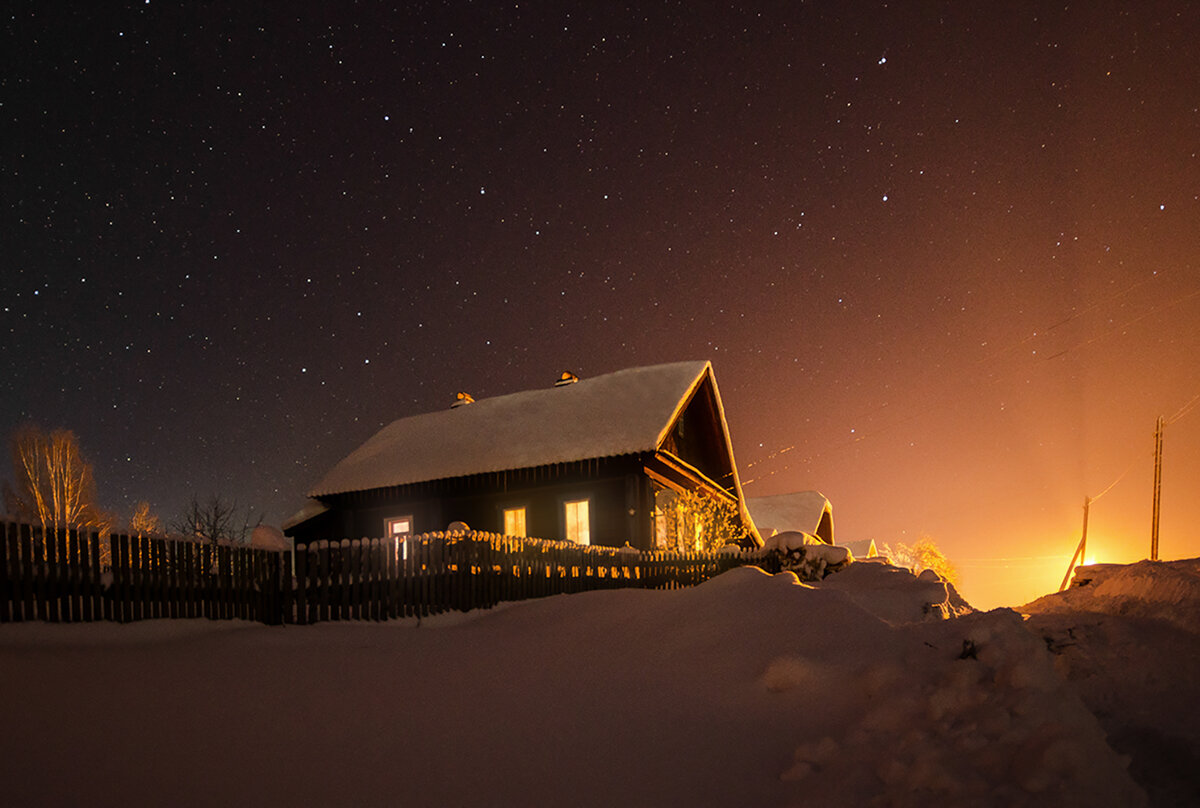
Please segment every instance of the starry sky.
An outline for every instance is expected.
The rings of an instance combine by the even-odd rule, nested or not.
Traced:
[[[1183,0],[1118,3],[806,2],[761,4],[509,2],[53,3],[16,0],[0,20],[0,245],[0,430],[28,421],[75,430],[95,470],[103,505],[126,515],[141,498],[170,518],[194,495],[223,494],[282,523],[326,469],[391,419],[447,407],[460,389],[478,398],[549,385],[566,368],[585,377],[637,365],[696,358],[713,361],[747,496],[817,488],[831,498],[839,538],[910,543],[926,533],[960,566],[963,593],[977,606],[1016,605],[1057,587],[1080,535],[1083,498],[1104,493],[1091,507],[1089,557],[1128,562],[1149,554],[1154,418],[1165,415],[1161,556],[1200,556],[1200,91],[1200,5]]]

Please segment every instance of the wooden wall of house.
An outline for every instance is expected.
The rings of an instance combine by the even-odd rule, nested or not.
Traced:
[[[664,440],[663,449],[696,468],[728,491],[733,491],[732,459],[724,442],[720,421],[720,415],[712,385],[706,380],[698,389]]]
[[[334,531],[340,538],[379,537],[385,535],[387,520],[404,516],[413,516],[414,532],[421,533],[445,530],[451,522],[462,521],[475,530],[504,533],[504,509],[519,507],[526,508],[526,531],[528,536],[549,539],[565,539],[564,502],[588,497],[592,545],[620,546],[627,542],[641,549],[650,549],[653,535],[653,501],[650,484],[643,471],[644,459],[637,455],[573,463],[545,469],[494,473],[393,488],[347,494],[325,500],[331,509],[316,532],[306,522],[288,533],[300,541],[335,537],[310,533]]]

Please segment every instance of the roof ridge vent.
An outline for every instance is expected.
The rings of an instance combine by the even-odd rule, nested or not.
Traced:
[[[455,408],[474,403],[474,398],[469,393],[463,392],[457,392],[455,401],[452,403],[451,408]]]
[[[575,383],[579,381],[578,375],[568,370],[564,370],[559,378],[555,383],[555,387],[560,387]]]

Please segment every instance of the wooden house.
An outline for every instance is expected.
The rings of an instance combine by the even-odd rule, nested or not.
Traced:
[[[642,550],[666,545],[661,512],[673,495],[697,490],[729,503],[754,540],[758,540],[744,505],[723,407],[710,362],[691,361],[628,369],[582,380],[569,373],[545,388],[477,400],[464,393],[446,410],[403,418],[388,425],[328,471],[309,493],[310,504],[285,525],[285,533],[299,542],[330,538],[398,536],[443,530],[456,521],[487,532],[615,546],[627,543]]]

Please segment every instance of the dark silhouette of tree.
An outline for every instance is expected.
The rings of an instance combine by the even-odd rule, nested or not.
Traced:
[[[248,508],[240,508],[235,501],[227,502],[218,495],[212,495],[202,504],[194,494],[190,503],[170,524],[171,530],[185,538],[217,544],[246,544],[249,534],[262,522],[262,514],[255,519]]]

